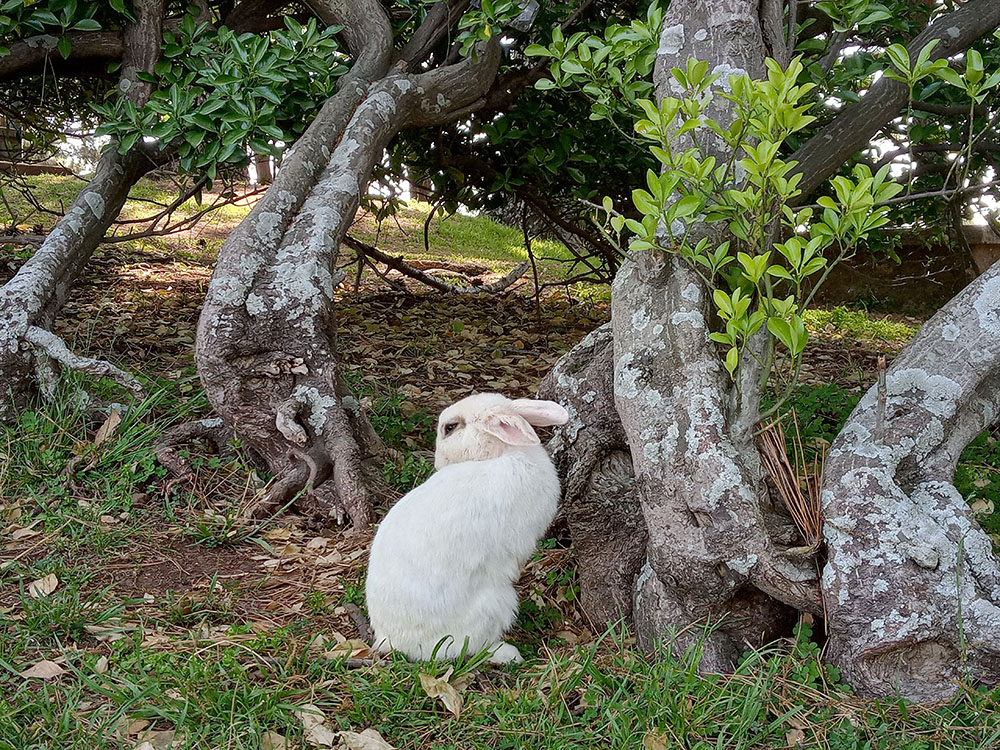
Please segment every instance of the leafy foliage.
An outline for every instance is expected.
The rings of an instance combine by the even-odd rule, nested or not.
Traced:
[[[123,154],[142,137],[155,138],[163,148],[176,145],[183,171],[203,173],[213,180],[220,164],[247,164],[248,149],[257,154],[280,154],[280,146],[293,141],[304,129],[322,102],[332,94],[337,80],[347,69],[335,39],[338,27],[320,30],[314,18],[302,25],[289,16],[283,17],[286,28],[263,36],[247,33],[238,35],[224,27],[215,28],[187,14],[177,33],[165,32],[164,59],[155,66],[155,75],[139,74],[140,78],[156,85],[148,103],[141,107],[122,97],[94,108],[107,120],[98,133],[115,136]]]

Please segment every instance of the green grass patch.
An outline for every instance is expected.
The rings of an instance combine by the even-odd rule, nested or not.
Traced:
[[[677,658],[664,648],[651,657],[639,653],[621,634],[609,633],[597,644],[553,654],[513,668],[482,667],[477,658],[457,668],[451,677],[470,676],[459,717],[454,717],[422,688],[420,674],[444,677],[446,664],[413,664],[395,658],[379,666],[356,669],[321,658],[288,629],[253,637],[245,627],[235,626],[214,642],[200,638],[176,640],[173,651],[145,646],[141,630],[100,650],[107,659],[106,671],[98,673],[98,653],[70,649],[65,652],[64,675],[48,684],[11,675],[22,663],[4,659],[0,705],[0,747],[117,750],[134,747],[139,736],[126,730],[142,721],[148,731],[172,733],[179,749],[220,747],[260,750],[265,732],[281,734],[292,748],[308,748],[299,712],[306,704],[317,707],[326,727],[333,731],[373,728],[398,750],[429,748],[489,750],[625,750],[671,748],[703,750],[799,747],[845,750],[981,750],[1000,738],[999,694],[962,689],[953,701],[935,708],[905,706],[896,701],[860,701],[838,682],[836,672],[819,661],[819,648],[805,627],[794,640],[746,654],[733,675],[699,675],[697,647]]]
[[[888,316],[878,317],[863,310],[854,310],[841,306],[830,309],[810,309],[803,312],[803,319],[807,326],[814,332],[838,335],[858,339],[864,339],[896,343],[906,343],[916,334],[918,328],[907,323],[891,320]]]

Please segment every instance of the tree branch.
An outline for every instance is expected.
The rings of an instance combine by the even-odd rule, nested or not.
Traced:
[[[406,66],[403,70],[415,70],[434,50],[459,20],[469,6],[469,0],[438,0],[429,10],[426,17],[403,48],[395,58]]]
[[[10,45],[10,54],[0,58],[0,82],[43,73],[47,64],[59,75],[107,75],[107,64],[122,59],[125,47],[124,34],[120,31],[69,32],[64,36],[72,42],[70,57],[65,60],[56,48],[57,39],[50,35],[40,35],[23,39]]]
[[[480,286],[459,287],[446,282],[433,275],[409,265],[400,257],[391,256],[366,243],[347,235],[344,239],[345,245],[371,259],[379,262],[409,277],[440,291],[450,294],[463,294],[467,295],[494,294],[505,290],[522,277],[527,270],[529,264],[524,260],[516,266],[503,278],[493,283]]]
[[[789,158],[798,162],[798,170],[803,176],[799,186],[801,190],[798,202],[803,202],[829,177],[842,167],[848,158],[867,146],[873,136],[905,106],[908,98],[908,90],[905,84],[883,76],[860,101],[847,107]],[[940,16],[908,45],[909,58],[915,59],[920,50],[931,40],[939,40],[931,54],[931,60],[951,56],[967,48],[1000,24],[1000,3],[995,0],[971,0],[954,11]]]

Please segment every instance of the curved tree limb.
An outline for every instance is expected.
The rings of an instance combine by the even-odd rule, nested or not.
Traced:
[[[953,695],[959,680],[991,684],[1000,682],[1000,563],[989,538],[971,517],[970,509],[953,484],[958,459],[966,444],[1000,418],[1000,266],[997,262],[929,320],[887,371],[883,393],[876,385],[860,401],[829,452],[824,473],[823,511],[829,559],[822,576],[830,631],[830,655],[857,691],[871,695],[899,694],[916,701],[938,701]]]
[[[797,171],[803,175],[799,187],[801,191],[798,201],[803,202],[853,155],[867,146],[874,135],[906,106],[909,94],[906,84],[883,76],[859,101],[844,108],[834,119],[788,158],[798,162]],[[940,16],[908,44],[907,49],[912,61],[927,43],[933,40],[938,42],[930,56],[931,60],[948,57],[964,50],[1000,25],[1000,4],[994,0],[971,0],[952,11]]]
[[[38,349],[40,353],[66,368],[99,377],[109,378],[130,392],[135,399],[142,399],[145,395],[144,387],[135,377],[106,361],[77,355],[70,351],[63,340],[55,334],[37,326],[29,326],[24,337],[27,342]]]
[[[72,284],[83,269],[124,203],[131,188],[140,177],[156,165],[156,156],[139,143],[122,156],[113,144],[102,154],[93,178],[74,200],[70,208],[32,256],[0,290],[0,419],[13,417],[32,391],[33,352],[48,345],[67,362],[67,355],[39,331],[50,327]],[[125,59],[120,86],[123,95],[139,104],[149,96],[149,85],[135,78],[137,71],[150,71],[159,54],[164,0],[135,0],[138,21],[125,29]],[[48,372],[50,368],[41,366],[39,372]],[[30,334],[36,343],[27,341]]]
[[[40,35],[23,39],[10,45],[10,54],[0,58],[0,83],[26,76],[43,74],[47,67],[64,76],[89,73],[107,76],[107,65],[122,59],[126,46],[123,31],[71,31],[64,35],[72,44],[70,56],[65,60],[56,48],[57,38],[50,35]]]

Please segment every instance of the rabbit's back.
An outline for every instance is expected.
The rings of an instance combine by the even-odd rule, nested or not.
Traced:
[[[371,548],[366,594],[371,622],[378,640],[387,639],[393,647],[415,658],[427,658],[440,638],[450,634],[459,642],[467,636],[474,651],[499,639],[516,617],[517,599],[513,583],[555,514],[559,493],[558,478],[545,451],[540,446],[513,452],[491,460],[465,462],[446,466],[401,499],[384,518]]]

